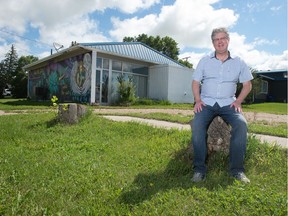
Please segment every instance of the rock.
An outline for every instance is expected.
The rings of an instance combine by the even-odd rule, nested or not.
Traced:
[[[207,136],[208,155],[209,155],[214,152],[221,151],[228,154],[229,152],[230,140],[231,134],[230,136],[231,128],[220,116],[216,116],[218,117],[215,117],[209,126],[207,133],[208,137]]]
[[[65,104],[59,104],[58,113],[58,117],[60,121],[61,122],[70,124],[74,124],[79,122],[80,118],[84,116],[87,112],[87,110],[85,106],[80,104],[72,103],[69,103]]]
[[[224,154],[229,154],[230,139],[231,135],[230,136],[231,128],[220,116],[216,116],[212,121],[209,126],[207,132],[207,149],[208,153],[207,157],[209,158],[213,153],[218,152],[220,151],[226,153]],[[189,157],[191,160],[193,156],[193,145],[190,143],[188,147]],[[191,127],[192,125],[193,118],[190,123]]]

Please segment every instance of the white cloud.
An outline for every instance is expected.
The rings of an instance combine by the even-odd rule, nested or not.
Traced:
[[[174,5],[161,7],[162,9],[159,15],[151,14],[141,18],[134,17],[130,19],[119,20],[120,18],[112,18],[113,28],[110,32],[111,35],[115,40],[120,41],[126,36],[137,36],[143,33],[150,35],[170,36],[178,42],[180,47],[182,46],[198,48],[206,48],[210,47],[210,35],[213,28],[221,26],[232,27],[236,22],[239,16],[233,12],[235,11],[225,8],[216,10],[211,6],[218,1],[216,0],[176,0]]]
[[[83,16],[85,17],[75,17],[66,22],[59,23],[49,27],[43,26],[40,31],[41,38],[40,40],[49,42],[50,43],[56,42],[63,45],[66,48],[70,46],[72,41],[83,42],[106,41],[107,39],[98,29],[97,23],[96,23],[88,18],[89,17]]]
[[[132,0],[134,1],[128,0],[123,0],[119,1],[113,0],[104,0],[106,1],[100,0],[95,0],[95,5],[97,5],[93,8],[95,9],[103,11],[108,8],[112,8],[117,9],[125,13],[132,14],[136,12],[141,9],[146,9],[150,7],[155,4],[159,3],[161,1],[159,0]]]
[[[255,47],[258,44],[254,42],[250,43],[246,43],[246,38],[244,35],[240,35],[234,32],[230,32],[230,40],[229,49],[233,55],[237,55],[245,61],[249,67],[259,70],[287,69],[288,65],[288,50],[285,50],[282,54],[278,55],[273,55],[267,52],[257,50]],[[194,65],[195,69],[199,61],[203,56],[208,54],[215,50],[211,49],[207,49],[207,52],[203,53],[198,53],[188,52],[182,53],[179,57],[181,58],[189,56],[192,57],[187,60]]]
[[[249,12],[250,13],[254,13],[258,12],[263,11],[270,5],[271,1],[272,0],[265,0],[267,1],[263,0],[265,1],[259,1],[251,3],[252,2],[248,2],[247,5],[246,5]]]
[[[53,42],[61,43],[66,47],[70,45],[72,41],[83,42],[104,41],[108,40],[99,29],[97,21],[93,21],[89,15],[96,11],[104,11],[109,8],[117,9],[125,13],[134,13],[142,9],[146,9],[160,2],[160,0],[122,0],[121,2],[113,0],[86,0],[81,2],[73,0],[52,0],[48,1],[44,0],[24,0],[20,4],[18,0],[11,0],[7,1],[1,0],[0,15],[0,29],[2,32],[3,38],[1,38],[0,44],[5,47],[6,42],[10,47],[11,34],[3,34],[3,31],[11,32],[23,40],[23,37],[28,29],[32,29],[40,34],[37,41],[42,41],[52,46]],[[27,47],[27,54],[29,54],[29,47]],[[40,42],[37,46],[41,46]],[[23,44],[26,43],[24,39]]]
[[[271,11],[276,12],[280,10],[281,10],[282,6],[272,6],[270,9]]]
[[[258,37],[256,38],[255,38],[253,43],[254,45],[254,46],[269,45],[277,45],[278,43],[278,41],[274,40],[270,41],[264,38],[260,38]]]
[[[264,53],[263,55],[259,56],[259,57],[263,58],[262,62],[263,63],[258,65],[255,67],[259,70],[265,70],[282,69],[288,69],[288,50],[285,50],[282,54],[278,55],[272,55],[268,53]]]
[[[189,52],[181,52],[180,58],[191,56],[188,60],[196,66],[199,60],[203,55],[213,51],[210,36],[212,29],[216,27],[223,26],[233,29],[240,17],[233,9],[221,7],[220,9],[215,9],[214,4],[221,4],[224,0],[176,0],[170,5],[161,7],[159,15],[154,12],[149,13],[148,9],[154,5],[166,2],[161,0],[122,0],[121,2],[114,0],[86,0],[81,2],[73,0],[52,0],[48,1],[44,0],[27,0],[19,2],[19,0],[0,0],[1,4],[0,11],[0,58],[1,60],[10,48],[12,43],[15,45],[18,55],[35,55],[43,57],[49,54],[54,41],[69,48],[71,41],[84,42],[107,41],[121,41],[126,36],[137,36],[143,33],[150,35],[170,36],[177,42],[181,50],[189,50]],[[287,50],[280,55],[272,55],[267,52],[256,50],[261,46],[268,46],[278,45],[279,40],[268,40],[262,37],[258,37],[249,43],[246,40],[246,36],[231,31],[230,51],[242,57],[249,65],[255,68],[270,69],[287,67]],[[97,14],[103,15],[107,9],[115,10],[116,13],[111,17],[112,29],[104,29],[111,34],[109,35],[104,34],[100,28],[102,23],[98,20]],[[273,11],[277,11],[284,8],[281,6],[270,6],[271,1],[259,1],[254,4],[248,4],[247,7],[251,12],[258,12],[268,8]],[[40,36],[29,40],[25,39],[25,32],[32,29]],[[34,41],[42,41],[46,43],[45,51],[41,54],[33,48],[45,45]],[[127,18],[120,18],[115,14],[128,14]],[[195,52],[195,49],[202,51],[199,53]],[[46,44],[51,44],[49,50]],[[11,32],[13,34],[8,34],[3,31]],[[142,13],[136,14],[139,10]],[[147,14],[141,16],[138,14]]]

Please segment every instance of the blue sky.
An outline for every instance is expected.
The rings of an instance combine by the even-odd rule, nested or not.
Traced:
[[[211,30],[216,27],[225,26],[230,30],[230,51],[244,59],[250,67],[260,70],[277,69],[287,68],[288,64],[287,31],[287,0],[242,0],[238,1],[226,0],[125,0],[113,0],[49,0],[0,0],[1,5],[0,12],[0,61],[10,49],[13,43],[19,56],[26,55],[32,55],[42,58],[49,55],[51,49],[56,52],[52,43],[62,44],[67,49],[72,41],[83,42],[90,42],[121,41],[126,36],[137,36],[143,33],[154,36],[158,35],[162,37],[167,36],[171,37],[177,42],[180,49],[180,58],[189,57],[189,61],[196,66],[200,58],[204,55],[210,53],[213,49],[210,38]]]

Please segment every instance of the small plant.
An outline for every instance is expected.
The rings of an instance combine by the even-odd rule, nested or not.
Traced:
[[[51,99],[52,104],[54,107],[58,106],[57,101],[58,103],[58,99],[57,96],[54,95]]]
[[[125,80],[124,75],[122,74],[117,77],[118,85],[119,100],[119,104],[124,105],[128,105],[133,103],[136,101],[135,92],[135,86],[133,81],[133,77],[131,76],[128,77],[128,80]]]
[[[59,106],[57,102],[58,102],[58,100],[57,96],[54,95],[51,99],[52,105],[55,107],[59,108]],[[62,109],[65,111],[67,111],[69,107],[69,105],[67,104],[62,104]]]

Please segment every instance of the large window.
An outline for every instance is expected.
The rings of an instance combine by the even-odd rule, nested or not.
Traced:
[[[115,61],[113,59],[112,64],[112,92],[113,98],[117,98],[117,87],[118,81],[117,83],[117,78],[120,74],[124,75],[125,80],[129,80],[127,79],[132,76],[133,78],[134,83],[136,87],[136,96],[142,98],[147,97],[147,89],[148,71],[148,67],[143,65],[134,64],[125,62]]]
[[[268,94],[268,82],[264,80],[261,80],[261,92],[260,93]]]
[[[102,81],[99,73],[99,77],[95,77],[98,82],[99,88],[98,92],[101,92],[101,102],[108,102],[106,98],[110,98],[108,103],[115,103],[119,95],[117,91],[118,89],[118,82],[117,77],[123,74],[126,81],[131,76],[136,87],[136,97],[140,97],[142,98],[147,97],[147,89],[148,71],[148,67],[144,65],[134,64],[120,61],[116,60],[112,60],[101,58],[97,58],[97,62],[96,64],[97,70],[101,73]],[[109,72],[109,64],[111,61],[111,65],[112,71]]]

